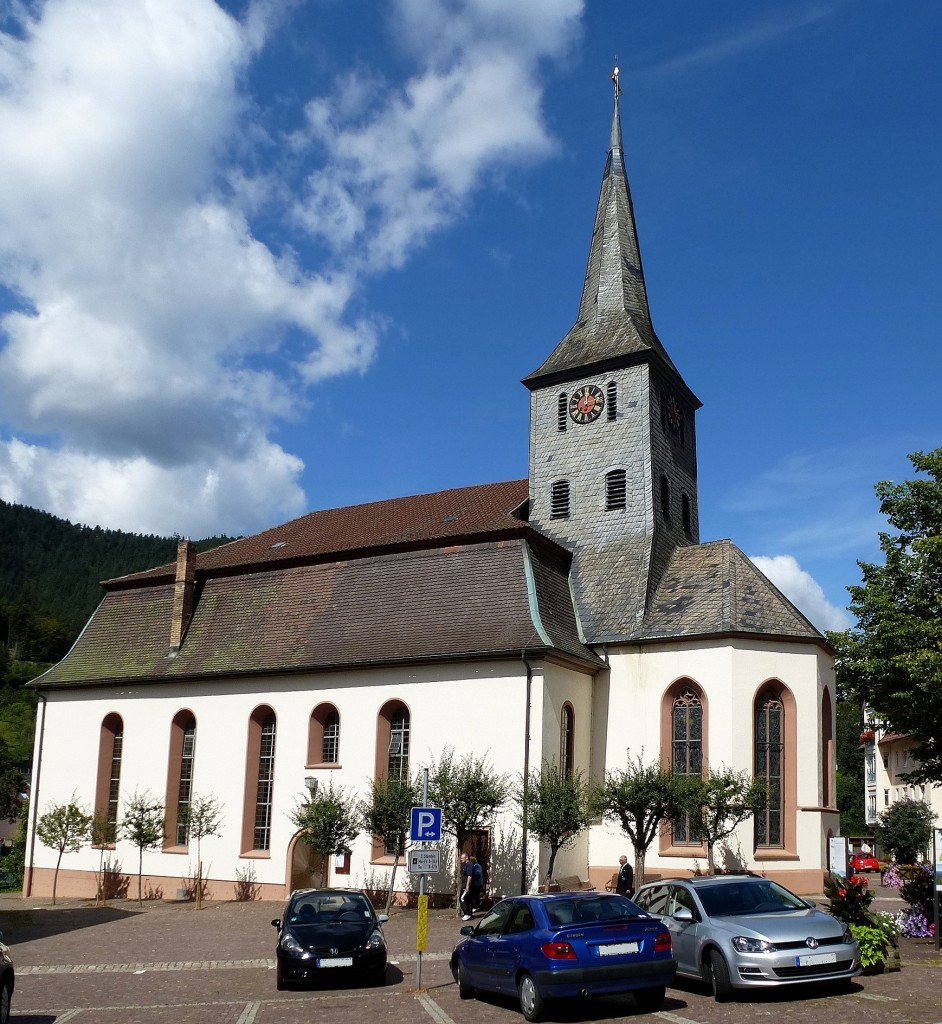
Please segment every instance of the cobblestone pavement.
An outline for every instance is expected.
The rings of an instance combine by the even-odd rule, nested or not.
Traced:
[[[274,974],[274,932],[269,921],[280,913],[280,903],[211,903],[198,913],[190,906],[171,903],[118,903],[98,909],[83,901],[67,900],[53,908],[49,901],[0,895],[0,928],[13,950],[17,973],[13,1020],[19,1024],[163,1024],[170,1021],[197,1024],[327,1024],[355,1024],[377,1018],[441,1024],[518,1024],[522,1019],[515,1001],[493,997],[461,1001],[451,977],[447,960],[461,924],[448,910],[429,913],[428,947],[422,957],[420,987],[415,911],[396,912],[385,928],[391,957],[386,988],[276,992]],[[903,971],[860,978],[850,993],[834,995],[816,988],[751,993],[728,1004],[716,1004],[701,985],[679,982],[658,1014],[640,1014],[629,996],[553,1005],[551,1021],[627,1021],[643,1015],[678,1024],[753,1024],[757,1019],[774,1018],[776,1024],[854,1024],[876,1019],[882,1024],[942,1024],[942,961],[931,940],[902,940]],[[879,890],[874,909],[892,910],[900,904],[891,890]]]

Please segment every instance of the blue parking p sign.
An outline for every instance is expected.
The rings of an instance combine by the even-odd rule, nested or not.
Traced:
[[[411,811],[411,818],[410,841],[415,842],[441,842],[442,828],[442,812],[441,808],[425,807],[413,807]]]

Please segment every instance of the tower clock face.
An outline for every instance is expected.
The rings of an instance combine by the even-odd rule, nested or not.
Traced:
[[[584,424],[594,421],[601,413],[604,406],[604,396],[602,390],[595,385],[583,385],[577,389],[570,399],[568,408],[570,416],[575,423]]]
[[[667,400],[666,410],[667,420],[670,427],[674,432],[679,432],[682,421],[682,414],[679,403],[674,395],[670,395]]]

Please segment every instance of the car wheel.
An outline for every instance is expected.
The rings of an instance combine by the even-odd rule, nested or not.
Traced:
[[[649,988],[636,990],[633,994],[637,1005],[643,1012],[653,1012],[659,1010],[664,1002],[666,991],[665,985]]]
[[[459,959],[453,967],[453,974],[458,987],[459,998],[465,1000],[473,998],[474,994],[474,987],[468,982],[466,969]]]
[[[523,974],[520,979],[518,985],[518,993],[521,1010],[525,1019],[532,1022],[540,1020],[545,1010],[545,1002],[533,978],[528,974]]]
[[[11,1008],[12,992],[12,983],[8,977],[4,981],[0,990],[0,1024],[9,1024]]]
[[[724,958],[718,950],[712,948],[708,953],[707,963],[708,979],[710,981],[715,1001],[720,1002],[728,1001],[733,994],[733,988],[730,981],[729,971]]]

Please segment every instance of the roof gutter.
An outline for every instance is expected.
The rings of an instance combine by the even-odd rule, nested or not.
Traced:
[[[524,812],[522,816],[520,895],[525,894],[528,890],[528,867],[527,863],[528,845],[528,828],[526,823],[529,791],[530,737],[532,689],[533,672],[525,651],[521,650],[521,656],[526,672],[525,714],[523,776],[523,806]]]

